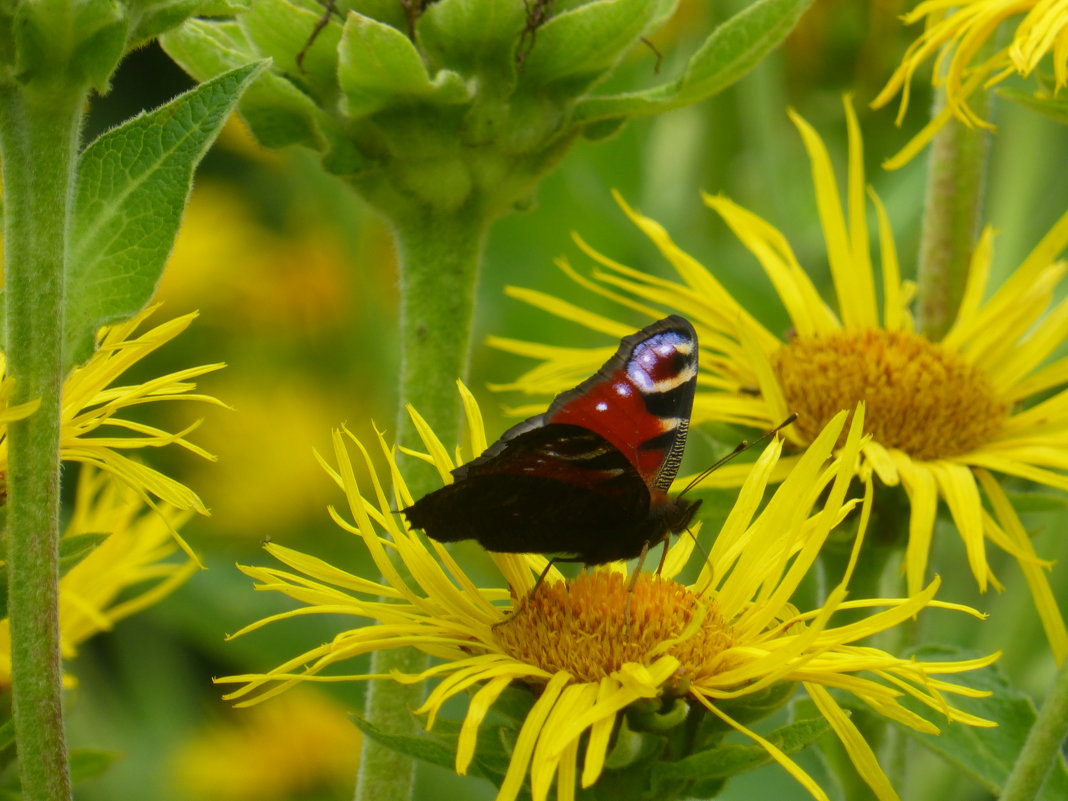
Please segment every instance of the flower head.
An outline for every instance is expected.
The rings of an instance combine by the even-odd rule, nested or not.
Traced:
[[[156,509],[158,500],[177,509],[209,514],[207,509],[194,490],[126,454],[130,451],[176,445],[212,461],[215,457],[186,438],[199,424],[198,420],[175,434],[122,416],[127,409],[143,404],[176,401],[196,401],[222,405],[215,397],[197,393],[191,379],[221,368],[221,363],[189,368],[130,385],[116,384],[122,374],[187,328],[197,314],[186,314],[145,331],[137,331],[157,307],[149,307],[128,321],[101,328],[96,349],[87,362],[73,369],[63,384],[60,443],[61,459],[93,466],[118,478],[139,495],[143,502]],[[5,371],[0,379],[0,471],[7,475],[6,422],[30,414],[37,407],[37,402],[7,407],[12,381]],[[176,531],[171,531],[177,542],[191,557],[196,558]],[[167,523],[171,515],[162,513],[161,520]]]
[[[908,106],[912,76],[918,68],[936,54],[932,84],[945,90],[946,105],[932,120],[887,166],[894,168],[908,161],[953,117],[970,126],[993,127],[968,104],[972,94],[1000,83],[1014,73],[1026,77],[1031,75],[1047,55],[1052,59],[1054,93],[1068,84],[1068,0],[924,0],[903,18],[906,24],[925,22],[923,31],[907,50],[900,65],[872,104],[876,107],[884,105],[900,92],[899,125]],[[1002,23],[1015,19],[1015,28],[1003,47],[991,43]]]
[[[362,538],[386,581],[378,583],[273,543],[264,547],[287,567],[242,567],[264,589],[280,591],[306,606],[252,624],[238,635],[279,619],[311,614],[350,615],[361,623],[265,674],[227,677],[245,685],[228,696],[244,705],[258,702],[303,681],[338,681],[373,678],[406,681],[440,679],[420,709],[431,728],[446,702],[467,690],[473,691],[457,740],[456,769],[465,774],[475,761],[483,772],[494,772],[478,759],[479,730],[496,701],[512,683],[533,689],[531,705],[520,723],[509,759],[497,775],[500,801],[514,800],[528,778],[534,800],[544,801],[555,781],[558,799],[574,799],[576,782],[590,787],[605,770],[611,742],[625,709],[652,699],[687,710],[696,703],[724,730],[737,730],[761,745],[818,799],[827,796],[790,757],[731,713],[732,704],[801,682],[869,784],[889,799],[895,796],[866,742],[827,690],[842,690],[885,717],[927,732],[938,731],[933,724],[900,706],[902,694],[918,699],[952,722],[989,725],[950,706],[944,693],[975,694],[934,675],[966,671],[992,660],[934,663],[902,658],[857,643],[932,606],[937,580],[911,598],[845,601],[847,574],[820,609],[799,612],[789,601],[833,528],[852,515],[862,539],[869,509],[870,483],[864,500],[846,498],[861,444],[862,409],[845,432],[846,414],[836,415],[764,505],[766,486],[780,459],[781,443],[772,443],[755,464],[695,583],[685,584],[678,579],[694,548],[694,539],[682,536],[668,551],[660,575],[639,574],[630,593],[623,565],[607,565],[567,581],[554,568],[533,593],[535,578],[547,563],[541,555],[490,554],[509,586],[479,588],[443,546],[412,533],[393,510],[412,502],[394,453],[380,434],[377,448],[388,466],[392,492],[378,476],[370,451],[346,431],[335,435],[336,467],[323,464],[347,496],[348,514],[331,510],[337,525]],[[334,673],[338,664],[372,651],[413,645],[439,660],[423,674],[374,677]],[[436,467],[445,481],[456,463],[421,418],[410,411],[427,451],[417,455]],[[476,402],[461,386],[472,444],[471,453],[456,452],[456,461],[482,452],[487,444]],[[886,607],[850,624],[832,625],[836,611]],[[355,448],[369,473],[370,487],[361,493],[349,450]],[[395,552],[412,578],[402,579],[388,552]],[[844,439],[837,457],[831,455],[841,435]]]
[[[919,591],[924,582],[937,505],[944,501],[964,541],[969,564],[981,588],[998,583],[987,562],[984,540],[988,539],[1018,559],[1058,661],[1068,652],[1068,636],[1039,558],[992,471],[1068,490],[1068,389],[1068,359],[1045,363],[1068,335],[1068,303],[1053,304],[1053,292],[1068,266],[1054,260],[1068,242],[1068,214],[1061,218],[1001,288],[985,299],[992,254],[992,230],[984,231],[974,252],[965,297],[950,331],[937,343],[914,331],[908,305],[915,287],[901,279],[890,223],[877,196],[871,194],[878,220],[882,271],[882,309],[878,302],[866,220],[861,144],[858,125],[847,102],[850,137],[849,175],[846,208],[842,209],[830,159],[818,134],[796,115],[792,115],[808,150],[838,311],[825,303],[783,236],[772,225],[724,197],[704,197],[762,264],[789,316],[793,331],[782,339],[766,329],[727,292],[710,271],[678,247],[658,223],[620,204],[680,275],[682,283],[653,277],[616,263],[578,242],[599,265],[592,281],[561,265],[586,286],[656,319],[665,307],[688,316],[698,332],[703,352],[692,423],[716,421],[766,428],[795,411],[800,419],[783,433],[799,449],[810,445],[832,416],[864,401],[869,439],[862,447],[858,470],[873,470],[885,486],[903,486],[912,505],[905,564],[910,595]],[[545,346],[494,338],[496,346],[543,360],[541,364],[507,387],[537,394],[561,390],[598,364],[603,352]],[[512,295],[615,337],[625,326],[528,289],[509,289]],[[744,465],[717,470],[707,481],[727,487],[744,481]],[[775,477],[785,476],[802,455],[781,459]]]
[[[65,660],[76,658],[80,644],[100,632],[110,630],[116,622],[158,602],[185,581],[196,568],[192,560],[173,561],[178,546],[172,535],[191,515],[191,511],[176,509],[166,504],[158,504],[154,511],[147,510],[137,494],[111,475],[91,467],[83,467],[79,476],[73,513],[60,544],[61,554],[70,546],[74,552],[65,554],[72,559],[85,547],[92,548],[84,557],[62,575],[59,581],[60,653]],[[9,687],[11,676],[9,621],[4,617],[0,622],[0,687]],[[98,535],[103,538],[96,543],[86,541],[88,535]]]

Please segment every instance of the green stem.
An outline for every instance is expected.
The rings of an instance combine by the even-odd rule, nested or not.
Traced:
[[[65,262],[77,143],[84,92],[67,88],[39,91],[22,86],[0,85],[0,154],[3,166],[5,229],[4,253],[7,369],[15,380],[12,405],[40,398],[40,407],[31,417],[8,425],[7,552],[14,719],[23,798],[39,801],[59,801],[72,798],[63,724],[61,670],[59,649],[57,547],[58,538],[60,409],[62,380],[61,352]]]
[[[1019,755],[1000,797],[1000,801],[1028,801],[1037,797],[1047,775],[1060,756],[1061,746],[1068,734],[1068,659],[1061,666],[1051,691],[1044,703]]]
[[[929,153],[928,174],[918,273],[918,313],[920,330],[936,341],[941,339],[953,323],[963,295],[976,239],[987,165],[989,134],[985,129],[967,127],[953,118],[934,138]],[[988,92],[977,92],[969,100],[978,115],[986,117],[989,105]],[[938,113],[944,103],[944,93],[939,91],[934,113]]]
[[[404,405],[410,402],[427,420],[448,449],[458,442],[460,427],[460,399],[455,386],[456,379],[467,377],[476,283],[490,217],[479,208],[463,208],[445,214],[421,209],[394,220],[400,266],[402,302],[401,317],[402,355],[398,427],[400,442],[419,447]],[[365,737],[356,791],[356,801],[405,801],[412,797],[413,765],[411,759]],[[417,734],[416,722],[410,711],[422,703],[423,687],[384,680],[369,683],[365,709],[366,718],[383,731],[399,734]],[[379,651],[372,656],[371,674],[420,673],[429,665],[427,656],[413,648]],[[410,476],[409,486],[416,499],[439,484],[435,473],[422,472]],[[397,566],[407,579],[402,565]]]

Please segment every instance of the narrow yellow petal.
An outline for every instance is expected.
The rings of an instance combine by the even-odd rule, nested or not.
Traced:
[[[1035,557],[1035,561],[1021,560],[1019,564],[1029,587],[1056,661],[1060,665],[1068,653],[1068,633],[1056,599],[1053,594],[1045,571],[1039,566],[1029,537],[1003,490],[990,473],[980,469],[977,474],[984,491],[991,503],[1005,533],[1009,535],[1019,549]]]
[[[874,753],[862,734],[825,689],[816,684],[805,683],[804,687],[823,716],[838,736],[857,771],[880,801],[900,801],[889,780],[879,765]]]
[[[697,695],[698,700],[708,709],[727,724],[765,749],[772,758],[785,769],[818,801],[829,801],[828,796],[805,771],[776,746],[766,739],[749,729],[720,710],[708,699],[701,695]]]
[[[498,791],[496,801],[515,801],[521,788],[528,769],[535,746],[545,721],[563,690],[571,680],[570,673],[558,672],[550,679],[541,695],[534,704],[524,721],[514,747],[508,769]]]

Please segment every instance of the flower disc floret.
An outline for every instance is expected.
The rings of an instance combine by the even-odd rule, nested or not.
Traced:
[[[793,338],[770,357],[789,409],[798,413],[795,429],[807,441],[811,441],[835,414],[863,400],[869,411],[870,429],[876,442],[904,451],[913,458],[929,460],[957,456],[988,444],[1003,426],[1010,405],[996,396],[985,375],[957,354],[913,332],[872,329]]]
[[[582,574],[572,581],[543,582],[513,617],[496,627],[494,631],[503,650],[518,661],[533,664],[550,673],[565,671],[581,681],[597,682],[622,668],[628,662],[647,663],[665,652],[677,658],[683,674],[692,679],[713,675],[726,664],[722,654],[734,644],[731,625],[720,615],[715,601],[703,598],[685,586],[649,573],[639,573],[631,589],[622,573],[605,570]]]

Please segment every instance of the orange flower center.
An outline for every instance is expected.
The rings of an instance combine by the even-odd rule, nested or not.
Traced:
[[[680,660],[679,674],[691,680],[721,672],[727,665],[723,653],[734,644],[732,628],[720,615],[714,600],[702,598],[681,584],[644,572],[639,574],[632,592],[628,592],[629,578],[607,570],[581,574],[573,580],[540,584],[533,596],[522,603],[517,614],[494,629],[502,649],[518,661],[536,665],[549,672],[566,671],[580,681],[595,682],[629,662],[648,664],[667,652]]]
[[[789,409],[798,413],[797,431],[811,441],[834,414],[863,400],[866,405],[866,421],[876,443],[899,449],[917,459],[930,460],[966,453],[986,443],[1002,428],[1010,406],[995,395],[989,382],[979,370],[955,354],[917,334],[902,331],[866,330],[811,337],[796,337],[773,354],[772,361]]]

